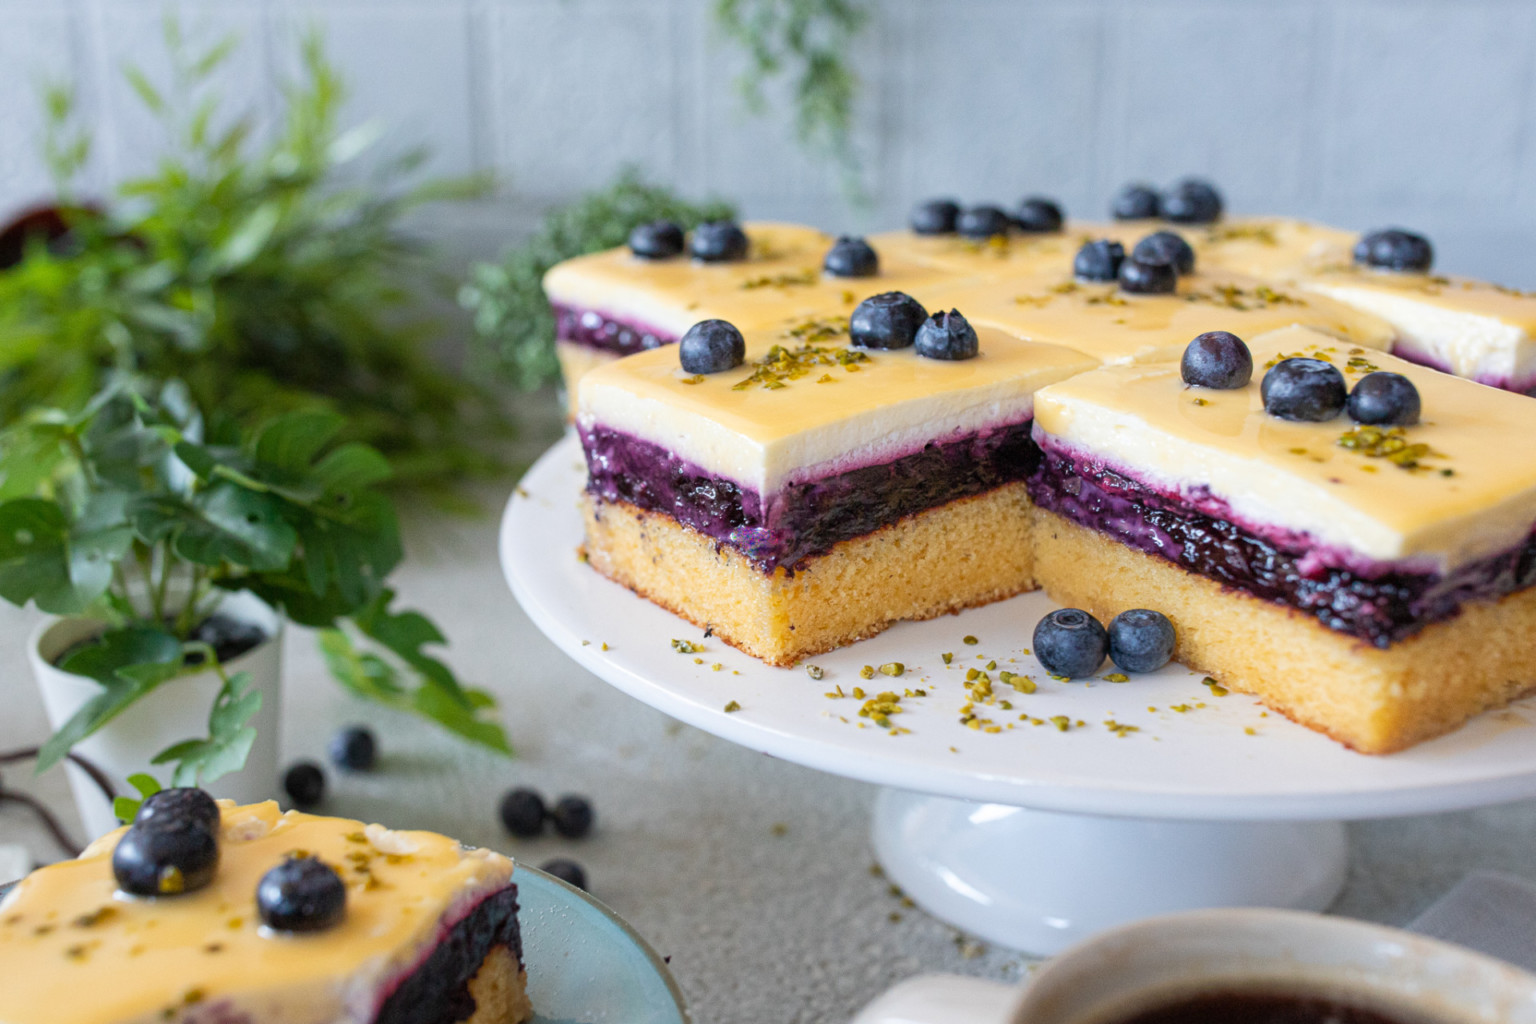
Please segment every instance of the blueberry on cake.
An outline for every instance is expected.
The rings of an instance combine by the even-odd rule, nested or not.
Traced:
[[[765,662],[782,665],[873,635],[899,620],[926,618],[1010,596],[1034,587],[1025,478],[1036,467],[1031,425],[1035,389],[1092,367],[1094,361],[1066,348],[1021,341],[995,329],[973,327],[958,310],[927,311],[908,294],[882,293],[859,304],[849,332],[814,322],[784,331],[739,331],[729,323],[708,320],[692,328],[676,348],[654,350],[599,367],[580,381],[577,425],[589,469],[585,495],[586,553],[593,568]]]
[[[0,904],[0,1022],[7,1024],[426,1024],[517,1024],[533,1016],[525,992],[512,861],[428,832],[392,831],[350,820],[279,811],[276,804],[215,804],[198,790],[169,790],[148,801],[132,825],[96,841],[78,859],[40,869],[19,883]]]
[[[1045,387],[1034,396],[1034,434],[1042,456],[1027,485],[1034,510],[1035,572],[1052,599],[1109,619],[1128,608],[1158,608],[1177,625],[1179,660],[1364,753],[1390,753],[1449,730],[1536,687],[1536,461],[1511,449],[1536,432],[1536,406],[1523,396],[1491,389],[1297,326],[1248,339],[1248,372],[1230,339],[1208,341],[1183,364],[1109,366]]]

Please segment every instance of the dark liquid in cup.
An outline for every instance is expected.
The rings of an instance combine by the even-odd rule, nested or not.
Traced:
[[[1280,992],[1272,993],[1231,991],[1206,993],[1184,997],[1113,1019],[1112,1024],[1427,1024],[1422,1017],[1415,1016],[1411,1018],[1327,996]]]

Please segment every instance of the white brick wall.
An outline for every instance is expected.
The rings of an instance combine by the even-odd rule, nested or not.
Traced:
[[[271,115],[279,83],[293,72],[295,37],[309,26],[321,27],[352,88],[349,115],[385,121],[392,149],[427,142],[441,173],[494,170],[504,185],[496,201],[439,216],[431,225],[460,256],[489,254],[526,228],[542,207],[607,180],[622,162],[632,162],[689,190],[735,196],[751,216],[806,219],[839,231],[897,224],[913,201],[938,192],[1011,203],[1028,192],[1057,195],[1076,216],[1101,217],[1113,189],[1133,178],[1164,182],[1190,171],[1211,175],[1238,211],[1278,210],[1364,227],[1395,223],[1429,231],[1447,267],[1536,287],[1536,5],[1518,0],[1367,2],[1360,0],[1041,0],[875,0],[875,22],[855,56],[865,85],[855,145],[865,156],[872,208],[854,210],[840,198],[835,171],[808,162],[795,147],[787,109],[757,119],[745,113],[734,90],[741,57],[721,43],[710,18],[711,0],[180,0],[187,30],[206,39],[237,30],[248,42],[220,87]],[[131,59],[162,78],[161,0],[0,0],[0,210],[41,196],[48,183],[35,149],[40,127],[34,84],[43,77],[74,79],[100,140],[91,180],[96,188],[150,166],[161,139],[121,80],[120,65]]]

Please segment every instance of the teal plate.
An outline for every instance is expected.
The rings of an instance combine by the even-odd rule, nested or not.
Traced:
[[[598,900],[552,876],[519,864],[515,876],[519,889],[519,917],[528,979],[528,993],[535,1010],[535,1024],[690,1024],[683,997],[663,960],[638,933]],[[0,883],[0,898],[12,887]]]

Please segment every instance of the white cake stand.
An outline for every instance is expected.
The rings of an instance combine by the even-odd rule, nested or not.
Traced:
[[[1050,601],[1038,593],[922,623],[904,623],[871,640],[810,660],[824,676],[765,666],[601,577],[578,559],[581,529],[575,503],[585,477],[579,447],[570,435],[546,454],[524,478],[506,509],[500,540],[502,565],[513,592],[536,625],[581,665],[623,691],[690,725],[773,756],[886,787],[875,807],[873,840],[886,873],[931,913],[990,941],[1044,955],[1110,925],[1160,912],[1218,906],[1327,907],[1342,886],[1348,856],[1341,820],[1463,809],[1536,796],[1536,700],[1483,716],[1454,734],[1387,758],[1358,755],[1235,694],[1220,696],[1181,665],[1122,683],[1052,681],[1023,650]],[[999,670],[1031,675],[1038,689],[1026,695],[994,682],[1012,707],[977,706],[1002,731],[990,733],[961,725],[965,669],[995,662]],[[898,735],[859,715],[861,700],[826,693],[924,690],[902,700]],[[897,662],[906,666],[903,676],[862,678],[860,669]],[[703,645],[696,655],[674,651],[673,638]]]

